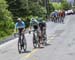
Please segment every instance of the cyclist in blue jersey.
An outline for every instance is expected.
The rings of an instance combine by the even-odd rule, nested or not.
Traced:
[[[25,24],[21,19],[22,18],[18,18],[16,23],[15,26],[15,33],[16,33],[18,29],[18,36],[19,34],[18,39],[18,49],[19,53],[21,53],[23,49],[24,51],[25,52],[27,48],[27,44],[26,39],[24,34],[26,25]]]
[[[26,27],[25,23],[20,19],[22,18],[18,18],[16,23],[15,26],[15,34],[18,29],[19,33],[21,33],[25,31],[25,27]]]
[[[54,22],[57,22],[58,18],[58,12],[59,11],[55,10],[54,15]]]

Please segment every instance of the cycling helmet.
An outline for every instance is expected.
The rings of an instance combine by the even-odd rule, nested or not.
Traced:
[[[43,18],[42,20],[42,18],[39,18],[37,19],[39,23],[42,23]]]
[[[21,18],[16,19],[19,21],[21,21]]]

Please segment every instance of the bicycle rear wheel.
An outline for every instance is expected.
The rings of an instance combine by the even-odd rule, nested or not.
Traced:
[[[36,39],[35,38],[34,36],[33,41],[33,47],[36,48],[37,48],[37,46],[38,44]]]
[[[38,44],[38,39],[37,35],[33,34],[33,47],[36,48],[37,48]],[[35,31],[35,33],[36,33],[36,32]]]

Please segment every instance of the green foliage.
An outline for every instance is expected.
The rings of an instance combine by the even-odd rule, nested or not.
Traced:
[[[67,10],[71,8],[71,5],[66,1],[68,0],[62,0],[61,5],[62,5],[62,9]]]
[[[41,17],[45,18],[45,17],[47,13],[48,12],[50,14],[54,9],[53,5],[50,3],[51,4],[47,4],[49,9],[47,12],[47,10],[45,5],[45,1],[43,0],[0,0],[0,37],[4,37],[11,34],[13,31],[14,26],[14,22],[16,22],[16,18],[19,17],[23,18],[23,19],[26,23],[27,28],[29,25],[29,21],[34,15],[37,19],[37,17]],[[27,19],[28,16],[29,19]],[[14,17],[14,21],[13,19]]]
[[[49,3],[49,14],[55,10],[55,9],[52,3]]]
[[[27,11],[28,13],[27,8],[27,0],[6,0],[9,6],[8,9],[12,12],[13,16],[24,16],[26,13]],[[23,13],[22,14],[22,12],[23,12]]]
[[[54,10],[58,10],[62,9],[61,3],[52,3],[54,8],[56,9]]]
[[[61,3],[55,3],[57,2],[52,3],[55,9],[58,10],[66,10],[71,9],[72,6],[70,6],[72,5],[68,3],[67,0],[62,0]]]
[[[14,1],[10,0],[7,0],[7,1],[9,5],[8,9],[11,11],[14,17],[16,16],[21,17],[29,16],[30,15],[36,16],[43,15],[46,13],[46,9],[39,3],[37,2],[39,1],[29,0],[15,0],[17,1],[13,0]],[[40,2],[42,2],[41,0]],[[12,3],[11,4],[11,2],[12,2]]]
[[[46,14],[46,9],[43,7],[35,3],[33,3],[32,5],[31,3],[30,11],[31,9],[31,14],[34,16],[44,16],[42,15]]]
[[[12,20],[12,15],[11,14],[7,9],[8,5],[7,5],[5,0],[1,1],[0,2],[0,37],[3,37],[9,35],[7,34],[11,34],[10,30],[13,29],[14,24]]]

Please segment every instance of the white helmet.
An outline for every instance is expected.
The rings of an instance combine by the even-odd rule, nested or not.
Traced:
[[[19,21],[21,21],[21,18],[16,19]]]

